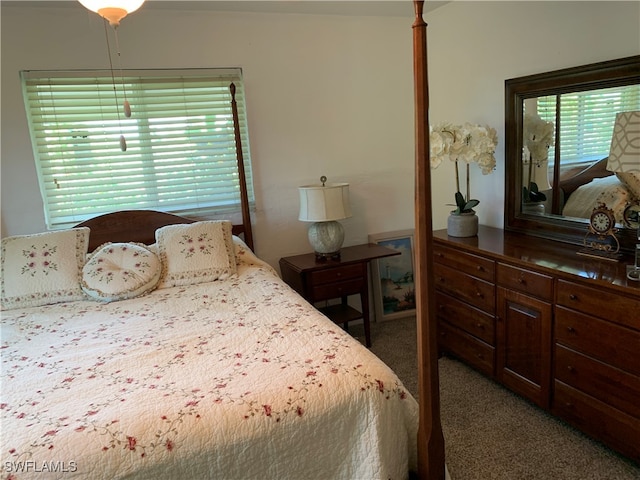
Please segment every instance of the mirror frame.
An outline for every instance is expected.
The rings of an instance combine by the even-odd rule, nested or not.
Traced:
[[[523,165],[521,161],[523,144],[523,120],[524,100],[529,98],[634,84],[640,83],[640,55],[623,58],[505,80],[505,229],[540,237],[583,246],[588,220],[564,218],[560,216],[548,215],[538,215],[522,212],[522,186]],[[635,229],[623,228],[617,234],[622,252],[630,254],[637,240]]]

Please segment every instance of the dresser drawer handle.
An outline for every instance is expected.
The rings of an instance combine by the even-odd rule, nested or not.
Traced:
[[[479,265],[476,267],[478,271],[483,272],[485,271],[484,267],[480,265]]]
[[[570,402],[565,402],[565,407],[572,409],[574,408],[574,404]]]
[[[336,275],[337,277],[341,277],[342,275],[342,273],[341,272],[337,272]]]
[[[572,326],[568,326],[567,328],[566,326],[566,330],[571,333],[575,332],[575,330]]]
[[[480,353],[479,353],[475,355],[477,356],[476,357],[482,360],[484,360],[484,355]]]
[[[518,278],[517,283],[518,283],[522,285],[525,285],[526,283],[526,281],[522,275]]]
[[[575,369],[572,365],[568,365],[570,366],[567,366],[567,369],[568,371],[573,373],[574,371],[575,373]]]
[[[569,297],[570,300],[576,301],[578,298],[579,297],[575,294],[570,294]]]
[[[483,296],[482,292],[478,291],[476,293],[476,297],[480,298],[484,298],[484,294]]]
[[[479,323],[477,323],[476,326],[478,328],[484,330],[485,326],[483,324]]]

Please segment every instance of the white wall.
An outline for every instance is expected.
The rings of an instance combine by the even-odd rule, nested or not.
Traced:
[[[254,219],[257,254],[275,266],[279,257],[309,251],[305,224],[297,221],[297,185],[315,182],[321,175],[351,184],[353,218],[345,220],[346,245],[366,242],[368,234],[413,227],[413,95],[411,31],[412,18],[303,15],[143,9],[124,19],[119,32],[124,68],[218,67],[241,66],[244,72],[257,208]],[[504,162],[504,79],[640,53],[640,2],[462,2],[454,1],[428,14],[431,121],[478,122],[495,126],[500,138],[497,172],[484,177],[476,170],[472,179],[472,195],[482,201],[478,209],[481,223],[501,226],[503,218]],[[102,21],[74,1],[62,7],[6,6],[3,1],[0,13],[2,17],[2,95],[1,100],[2,236],[45,230],[42,208],[18,76],[19,70],[104,68],[107,64]],[[444,228],[454,190],[453,165],[443,165],[433,172],[434,228]]]

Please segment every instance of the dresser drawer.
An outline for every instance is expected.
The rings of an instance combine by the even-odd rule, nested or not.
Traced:
[[[636,375],[640,375],[640,332],[636,331],[602,320],[561,307],[556,306],[555,313],[555,341],[558,343]]]
[[[441,319],[461,329],[482,340],[490,345],[495,346],[495,319],[493,315],[488,314],[450,296],[441,292],[436,292],[437,315]]]
[[[550,276],[506,264],[498,263],[497,268],[497,283],[512,290],[515,290],[545,300],[552,300],[553,290],[553,280]]]
[[[554,398],[552,406],[552,413],[564,419],[568,422],[586,433],[595,437],[609,444],[636,462],[640,462],[640,420],[624,413],[577,390],[557,380],[554,385]]]
[[[438,342],[440,349],[449,352],[458,357],[480,371],[489,376],[494,377],[495,365],[495,349],[491,346],[466,333],[459,329],[448,325],[442,321],[438,321]]]
[[[491,260],[455,249],[436,244],[434,246],[434,261],[450,267],[454,269],[482,279],[492,283],[495,281],[495,262]]]
[[[640,377],[626,372],[557,344],[556,346],[555,355],[555,377],[564,383],[574,387],[622,411],[640,419]]]
[[[635,329],[640,331],[640,296],[636,297],[626,296],[603,290],[589,287],[563,280],[559,280],[557,286],[556,303],[578,311],[603,318]]]
[[[331,299],[351,295],[360,294],[365,286],[364,279],[358,277],[358,279],[328,284],[313,286],[311,290],[312,302]]]
[[[362,264],[355,264],[353,265],[349,265],[314,271],[309,273],[310,284],[316,286],[327,283],[331,283],[360,278],[366,278],[366,265],[364,270]]]
[[[493,315],[495,312],[495,286],[488,282],[466,274],[459,270],[440,264],[434,262],[435,287],[455,297],[463,300],[472,305]]]

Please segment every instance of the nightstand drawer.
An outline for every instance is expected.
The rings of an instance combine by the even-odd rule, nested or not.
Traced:
[[[328,283],[340,282],[352,279],[363,279],[366,275],[366,264],[363,273],[363,264],[355,264],[351,265],[348,265],[315,271],[309,273],[310,284],[316,286]]]
[[[535,272],[518,268],[514,266],[499,263],[497,269],[497,278],[498,284],[514,290],[546,300],[552,300],[553,282],[552,277]]]
[[[342,282],[313,286],[311,290],[312,302],[331,299],[351,295],[360,294],[365,286],[364,280],[361,278],[358,279]]]

